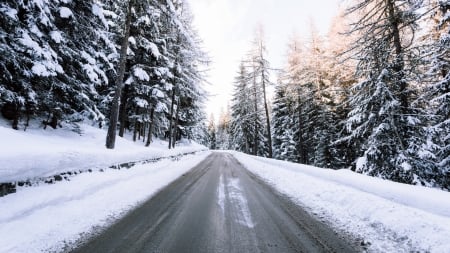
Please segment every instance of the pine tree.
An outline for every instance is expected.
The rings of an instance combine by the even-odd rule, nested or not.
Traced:
[[[209,148],[213,150],[217,149],[217,145],[216,130],[214,115],[212,113],[209,120],[208,129],[208,144]]]
[[[338,15],[334,17],[332,24],[328,33],[328,43],[326,57],[326,68],[330,82],[330,86],[327,93],[332,97],[333,105],[331,109],[332,115],[332,129],[334,133],[331,139],[332,143],[330,149],[332,160],[331,168],[349,168],[355,158],[355,151],[351,143],[337,141],[343,137],[351,133],[346,132],[345,123],[346,117],[350,110],[349,106],[347,102],[350,94],[350,88],[357,82],[353,72],[356,67],[356,62],[353,58],[347,59],[346,51],[351,47],[352,43],[356,38],[356,34],[348,34],[349,27],[348,22],[345,18],[344,9],[340,9]]]
[[[418,121],[414,118],[415,112],[411,106],[412,86],[408,86],[408,81],[412,82],[413,75],[417,58],[410,43],[406,44],[401,41],[412,41],[409,35],[411,31],[415,31],[418,18],[417,11],[420,7],[419,2],[411,1],[374,1],[358,1],[348,12],[353,13],[361,13],[360,19],[352,25],[352,32],[359,35],[354,48],[358,61],[357,75],[364,79],[353,88],[353,94],[349,101],[351,109],[347,119],[347,129],[351,134],[343,139],[355,147],[358,157],[354,164],[356,171],[397,181],[411,183],[413,179],[414,172],[421,168],[413,168],[414,158],[410,148],[413,144],[414,130]]]
[[[132,8],[134,5],[134,0],[128,0],[127,8],[124,25],[124,32],[121,45],[118,74],[115,85],[116,87],[114,97],[111,106],[109,125],[106,140],[106,147],[109,149],[114,149],[115,145],[116,133],[117,124],[119,117],[119,113],[120,99],[122,94],[123,80],[125,72],[128,47],[129,38],[130,34],[130,28],[132,16]]]
[[[254,104],[251,98],[254,96],[248,96],[253,93],[251,87],[250,83],[252,79],[249,75],[243,62],[241,62],[238,74],[235,79],[235,85],[231,103],[231,148],[248,154],[252,153],[252,148],[254,140],[253,129],[253,124],[252,113],[254,109]]]
[[[18,127],[20,117],[25,119],[27,126],[29,119],[35,117],[41,119],[45,127],[49,125],[56,128],[61,120],[78,121],[86,119],[102,122],[104,117],[99,106],[102,100],[100,90],[105,89],[109,83],[108,72],[113,70],[109,55],[115,52],[114,45],[107,36],[109,25],[104,14],[103,6],[95,1],[75,1],[6,1],[1,8],[1,49],[0,67],[3,72],[0,104],[4,116],[12,120],[14,129]]]
[[[222,109],[220,114],[218,123],[217,128],[217,148],[219,149],[226,150],[230,149],[230,129],[231,117],[229,109],[225,111]]]
[[[287,86],[279,80],[279,84],[275,88],[275,93],[274,97],[272,114],[273,138],[273,151],[274,149],[273,157],[280,160],[293,161],[297,161],[297,155],[295,133],[297,129],[293,109],[296,101],[289,96]]]
[[[265,45],[263,39],[263,35],[262,28],[259,28],[256,33],[255,39],[253,42],[252,48],[248,55],[247,66],[249,70],[249,76],[251,80],[252,89],[251,94],[252,94],[253,112],[251,115],[253,123],[253,155],[272,157],[272,139],[269,108],[267,96],[267,90],[271,82],[269,78],[269,67],[270,65],[265,55],[266,53]]]
[[[431,19],[430,30],[427,34],[429,43],[427,49],[432,52],[431,58],[428,69],[428,77],[430,85],[426,86],[421,97],[425,105],[425,114],[432,116],[428,120],[429,124],[424,135],[428,136],[418,148],[419,150],[418,155],[421,161],[426,163],[427,167],[423,168],[422,172],[416,180],[420,183],[450,189],[450,88],[450,18],[447,13],[450,13],[450,1],[432,1],[427,9],[435,9],[427,21]]]

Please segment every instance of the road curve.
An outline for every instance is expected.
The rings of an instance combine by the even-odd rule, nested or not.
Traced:
[[[242,167],[230,153],[213,153],[197,166],[107,229],[72,252],[190,252],[196,253],[209,252],[334,252],[356,252],[357,250],[324,224],[314,219],[304,211],[284,197],[277,194],[272,189]]]

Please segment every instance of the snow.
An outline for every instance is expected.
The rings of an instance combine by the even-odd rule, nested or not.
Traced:
[[[239,209],[240,214],[235,218],[237,218],[237,222],[247,227],[252,228],[255,226],[251,214],[249,207],[241,186],[240,183],[239,178],[229,178],[227,185],[228,192],[230,200],[230,201],[235,204],[232,206],[237,206]]]
[[[150,79],[150,78],[146,71],[139,67],[135,67],[133,71],[134,76],[136,76],[139,80],[144,81],[149,81]]]
[[[239,178],[233,178],[229,177],[226,183],[224,178],[221,173],[219,181],[217,192],[217,202],[220,207],[222,211],[223,216],[226,217],[226,212],[225,203],[227,199],[233,204],[231,205],[238,207],[238,215],[232,215],[236,219],[235,221],[240,224],[249,228],[254,228],[255,224],[253,221],[246,197],[245,196],[239,180]]]
[[[52,39],[54,42],[59,44],[62,40],[62,37],[61,32],[57,31],[54,31],[50,32],[50,35]]]
[[[159,59],[161,55],[161,54],[158,49],[157,45],[151,42],[149,42],[148,45],[148,47],[152,53],[153,56],[157,59]]]
[[[150,147],[145,147],[141,141],[137,143],[118,137],[115,150],[109,150],[104,147],[106,131],[87,125],[80,125],[79,133],[68,131],[68,127],[45,130],[31,127],[25,131],[17,131],[5,126],[6,122],[0,121],[0,182],[6,182],[38,178],[68,171],[91,170],[69,178],[70,181],[61,181],[54,184],[41,183],[30,187],[17,187],[17,192],[0,198],[0,252],[57,252],[67,247],[71,247],[88,234],[98,232],[101,227],[107,226],[144,201],[148,199],[168,184],[187,172],[206,157],[209,153],[204,146],[182,140],[175,149],[167,150],[167,141],[155,140]],[[162,159],[157,162],[144,164],[138,163],[130,169],[108,169],[108,167],[119,163],[179,155],[187,152],[198,152],[175,159]]]
[[[356,173],[349,170],[332,170],[263,158],[259,158],[236,152],[231,152],[245,167],[272,185],[280,192],[290,197],[294,201],[339,230],[347,232],[369,243],[368,252],[450,252],[450,193],[436,189],[397,183]]]
[[[153,89],[152,94],[154,97],[160,98],[164,98],[164,94],[161,90],[157,89]]]
[[[109,27],[109,26],[107,21],[104,15],[103,10],[98,4],[93,4],[92,7],[92,13],[98,17],[101,21],[106,29],[107,28]]]
[[[224,179],[221,173],[219,180],[219,184],[217,192],[218,203],[222,211],[224,215],[225,213],[225,186]]]
[[[57,75],[56,72],[62,73],[63,71],[62,67],[58,64],[48,61],[43,61],[39,62],[35,62],[31,70],[36,75],[46,77],[52,76],[56,76]]]
[[[17,10],[12,8],[8,6],[3,6],[1,7],[0,8],[0,12],[1,12],[13,19],[15,20],[19,19],[17,17],[17,12],[18,14]]]
[[[136,41],[134,37],[132,36],[131,35],[128,39],[129,43],[133,45],[137,44],[136,43]]]
[[[60,7],[59,11],[61,19],[62,18],[68,18],[72,16],[73,14],[71,10],[69,8],[65,7]]]
[[[0,125],[0,135],[2,140],[0,143],[0,182],[6,182],[48,177],[62,172],[82,170],[106,168],[112,165],[133,161],[176,155],[195,151],[205,149],[203,146],[193,143],[191,145],[181,146],[171,150],[167,150],[166,142],[156,139],[149,147],[145,147],[141,140],[135,143],[119,137],[116,140],[116,149],[110,150],[105,148],[105,143],[106,133],[104,129],[100,129],[87,125],[80,125],[81,135],[63,128],[55,129],[48,128],[45,130],[38,128],[31,128],[26,131],[17,131]]]
[[[359,171],[363,171],[367,162],[367,157],[365,156],[361,157],[359,157],[356,162],[356,170]]]

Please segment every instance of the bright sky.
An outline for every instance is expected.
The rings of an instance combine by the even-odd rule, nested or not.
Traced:
[[[337,14],[338,2],[341,0],[188,0],[194,16],[194,24],[204,43],[204,48],[212,60],[207,80],[211,83],[207,88],[211,96],[206,106],[208,117],[212,112],[217,120],[220,114],[221,108],[225,109],[230,100],[233,89],[233,82],[238,70],[239,63],[249,50],[257,26],[262,25],[264,29],[266,45],[269,60],[272,68],[281,68],[285,62],[288,39],[297,33],[302,38],[309,38],[311,23],[312,20],[319,31],[325,34],[328,30],[332,17]]]

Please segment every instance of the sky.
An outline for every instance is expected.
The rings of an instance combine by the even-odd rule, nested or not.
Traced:
[[[216,121],[219,117],[221,110],[225,110],[230,102],[234,79],[238,70],[239,63],[249,50],[257,27],[261,25],[264,30],[268,59],[272,68],[279,69],[283,67],[285,61],[288,41],[295,34],[302,38],[307,38],[312,24],[323,34],[327,32],[332,18],[336,15],[338,10],[339,0],[188,0],[194,19],[194,24],[203,43],[203,48],[211,59],[211,63],[208,67],[208,72],[206,88],[210,95],[206,107],[208,119],[213,112]]]

